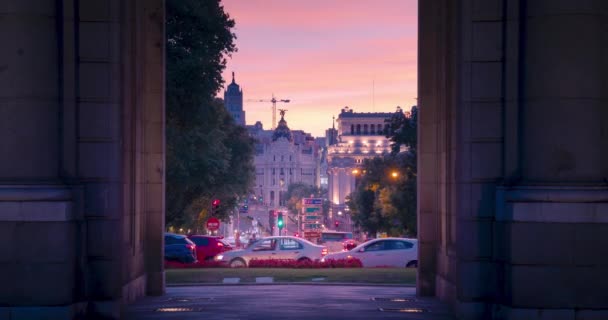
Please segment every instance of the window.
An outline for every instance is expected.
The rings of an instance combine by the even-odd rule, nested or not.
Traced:
[[[385,250],[384,246],[385,242],[386,241],[377,241],[365,247],[365,251],[376,251]]]
[[[282,238],[284,239],[280,239],[280,249],[283,250],[294,250],[303,249],[303,245],[297,241],[293,239],[287,238]]]
[[[289,169],[290,175],[293,175],[293,168],[291,168]]]
[[[367,135],[368,133],[368,125],[366,124],[364,124],[363,129],[363,134]]]
[[[280,168],[280,175],[284,175],[284,169],[282,168]]]
[[[402,250],[409,249],[413,248],[413,243],[405,241],[393,240],[389,241],[387,241],[387,246],[389,250]]]
[[[357,124],[356,129],[356,134],[359,135],[361,134],[361,125],[359,124]]]
[[[354,124],[351,124],[351,128],[350,132],[351,130],[351,135],[354,135],[355,131],[354,126]]]
[[[209,239],[205,237],[195,237],[190,239],[198,246],[208,246],[209,244]]]
[[[275,168],[272,168],[272,174],[275,175]]]
[[[259,241],[255,243],[254,244],[252,251],[271,251],[275,249],[276,245],[276,240],[274,239],[265,239]]]
[[[289,161],[292,161],[292,156],[290,154]]]
[[[375,124],[371,124],[370,127],[370,135],[374,135],[375,133]]]

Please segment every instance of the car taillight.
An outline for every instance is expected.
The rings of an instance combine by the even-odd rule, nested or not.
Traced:
[[[219,247],[223,247],[225,245],[221,242],[217,242],[217,246]]]
[[[323,257],[324,256],[328,254],[328,250],[327,248],[323,248],[321,253]]]

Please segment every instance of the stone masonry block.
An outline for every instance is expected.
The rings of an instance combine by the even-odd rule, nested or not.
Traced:
[[[502,0],[473,0],[472,7],[472,16],[473,20],[500,20],[502,17]]]
[[[79,79],[80,77],[80,97],[84,99],[92,99],[98,101],[109,102],[115,100],[110,95],[112,91],[111,82],[111,71],[109,63],[88,63],[82,62],[80,65]]]
[[[496,275],[497,266],[491,262],[481,261],[460,261],[458,268],[458,281],[459,301],[477,301],[481,299],[493,299],[498,286]]]
[[[471,81],[472,85],[471,92],[473,101],[498,101],[501,97],[501,88],[502,76],[501,63],[497,62],[477,62],[472,64]]]
[[[80,103],[79,116],[79,137],[86,139],[114,139],[116,140],[120,138],[120,123],[121,123],[119,114],[120,106],[117,104],[103,103],[105,104],[95,103]]]
[[[73,221],[68,221],[64,222],[34,222],[22,223],[18,225],[14,232],[14,241],[17,243],[27,243],[27,250],[19,249],[15,251],[14,260],[25,264],[32,264],[55,263],[68,264],[73,263],[75,257],[75,253],[73,245],[76,241],[75,234],[75,225]]]
[[[99,142],[85,143],[83,142],[79,144],[79,158],[80,162],[79,173],[82,178],[92,178],[117,181],[120,176],[121,164],[119,153],[120,146],[118,142]]]
[[[109,37],[109,24],[105,22],[81,22],[79,28],[79,53],[81,58],[85,60],[109,60],[109,55],[110,40]]]
[[[515,264],[571,265],[574,260],[574,225],[559,223],[528,223],[520,222],[510,224],[510,241],[507,245],[510,249],[510,261]]]
[[[90,219],[87,222],[87,254],[91,257],[107,259],[118,259],[121,254],[121,244],[124,238],[119,234],[116,231],[121,229],[121,225],[120,220]]]
[[[122,210],[120,200],[122,192],[122,185],[118,183],[86,183],[84,195],[85,197],[85,205],[84,212],[86,216],[102,216],[108,218],[118,218]]]
[[[502,138],[502,106],[498,103],[471,103],[471,139],[498,139]]]
[[[491,221],[482,221],[484,220],[477,221],[459,220],[457,225],[459,233],[457,245],[459,256],[462,259],[471,259],[488,258],[492,256],[493,240],[493,226]]]
[[[22,297],[13,303],[17,305],[64,305],[74,302],[73,290],[74,286],[75,276],[74,263],[52,263],[20,264],[17,273],[12,281],[19,281],[16,291],[17,296]]]
[[[502,47],[502,22],[473,22],[472,25],[472,40],[473,47],[472,56],[472,60],[477,61],[501,61],[503,48]]]
[[[502,143],[487,143],[472,143],[472,153],[471,157],[472,161],[472,179],[495,179],[500,177],[502,173]]]

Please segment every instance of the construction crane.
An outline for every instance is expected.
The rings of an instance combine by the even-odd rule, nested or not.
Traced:
[[[276,119],[276,111],[277,111],[276,107],[276,103],[278,102],[289,103],[290,99],[276,99],[273,93],[272,97],[273,98],[269,100],[261,99],[249,99],[245,101],[252,102],[271,102],[272,104],[272,124],[271,129],[274,130],[277,122]]]

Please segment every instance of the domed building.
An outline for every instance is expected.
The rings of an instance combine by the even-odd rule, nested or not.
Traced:
[[[265,203],[272,207],[277,208],[284,205],[286,200],[284,195],[291,183],[302,183],[313,186],[319,186],[319,151],[314,139],[311,135],[300,130],[291,130],[285,119],[285,110],[281,110],[281,118],[275,130],[257,130],[251,133],[256,140],[256,153],[254,161],[256,172],[255,194],[262,197]]]

